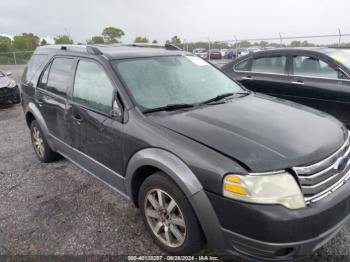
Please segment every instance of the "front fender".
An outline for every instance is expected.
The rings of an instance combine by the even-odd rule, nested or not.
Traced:
[[[138,168],[145,166],[152,166],[161,170],[169,176],[180,188],[187,197],[200,223],[210,247],[217,249],[221,248],[226,245],[224,241],[224,237],[222,233],[220,223],[214,210],[201,184],[195,175],[185,163],[177,156],[165,150],[157,148],[147,148],[136,153],[130,160],[126,170],[125,185],[128,196],[133,200],[132,183],[133,177]]]
[[[152,166],[157,168],[161,170],[167,174],[181,189],[188,198],[203,189],[201,184],[197,178],[185,163],[179,158],[175,155],[165,150],[157,148],[148,148],[139,151],[130,159],[126,170],[125,183],[127,194],[132,198],[132,182],[133,176],[136,170],[141,167],[146,166]]]

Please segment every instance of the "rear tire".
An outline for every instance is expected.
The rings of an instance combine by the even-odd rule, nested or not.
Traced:
[[[193,210],[187,198],[176,184],[162,172],[157,172],[146,179],[141,186],[139,193],[139,197],[138,201],[144,222],[148,230],[155,241],[163,250],[172,255],[185,255],[192,254],[200,250],[204,243],[204,238],[201,227]]]
[[[33,147],[36,154],[39,160],[44,163],[47,163],[55,161],[61,158],[61,156],[57,153],[52,150],[48,144],[46,138],[43,133],[37,121],[33,120],[31,123],[30,128],[31,138]]]

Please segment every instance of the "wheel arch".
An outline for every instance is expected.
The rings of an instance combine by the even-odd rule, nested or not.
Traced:
[[[28,128],[30,128],[32,121],[34,121],[36,119],[33,113],[29,111],[29,112],[26,113],[25,117]]]
[[[134,187],[139,184],[134,181],[139,181],[141,177],[147,178],[146,177],[157,171],[162,171],[170,177],[180,188],[187,197],[193,195],[203,189],[202,185],[187,165],[177,156],[165,150],[157,148],[148,148],[139,151],[132,156],[128,163],[126,170],[125,183],[127,194],[132,200],[133,202],[137,204],[137,196],[134,191],[139,189]],[[147,171],[144,173],[141,171]]]
[[[33,102],[29,102],[27,106],[25,112],[26,112],[25,115],[28,126],[31,123],[27,121],[29,120],[32,121],[32,120],[36,120],[40,126],[40,127],[46,136],[48,133],[48,129],[44,119],[40,111],[37,107]]]
[[[223,236],[220,223],[212,206],[201,184],[195,175],[186,164],[177,156],[165,150],[157,148],[149,148],[138,151],[129,161],[126,170],[125,183],[126,193],[137,207],[138,195],[138,191],[143,181],[149,176],[158,171],[162,171],[177,184],[188,199],[201,225],[204,234],[209,244],[213,248],[221,248],[225,246],[224,236]]]
[[[30,129],[30,125],[33,120],[36,120],[38,123],[43,133],[44,134],[49,145],[54,151],[55,149],[55,147],[53,142],[50,138],[50,134],[47,126],[43,116],[38,108],[33,102],[29,102],[26,108],[25,109],[25,118],[28,126]]]

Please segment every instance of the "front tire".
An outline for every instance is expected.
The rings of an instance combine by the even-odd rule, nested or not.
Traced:
[[[160,247],[168,253],[174,255],[183,255],[192,254],[198,251],[202,248],[204,241],[202,230],[195,214],[188,200],[179,187],[162,172],[157,172],[146,179],[141,186],[138,200],[142,215],[144,221],[148,230],[155,241]]]
[[[61,157],[60,155],[52,150],[48,144],[46,139],[37,121],[33,120],[31,123],[30,128],[31,138],[33,147],[36,154],[38,158],[41,162],[46,163],[54,161],[60,159]]]

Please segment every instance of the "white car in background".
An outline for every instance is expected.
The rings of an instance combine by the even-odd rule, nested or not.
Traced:
[[[206,49],[202,48],[197,48],[193,50],[193,54],[194,54],[202,58],[206,58],[205,59],[207,58],[207,53]]]
[[[226,53],[228,50],[229,49],[222,49],[220,50],[222,57],[225,57]]]
[[[15,104],[20,102],[20,98],[19,89],[16,82],[11,77],[10,79],[11,73],[7,72],[6,73],[1,71],[0,72],[0,105],[9,104]]]

